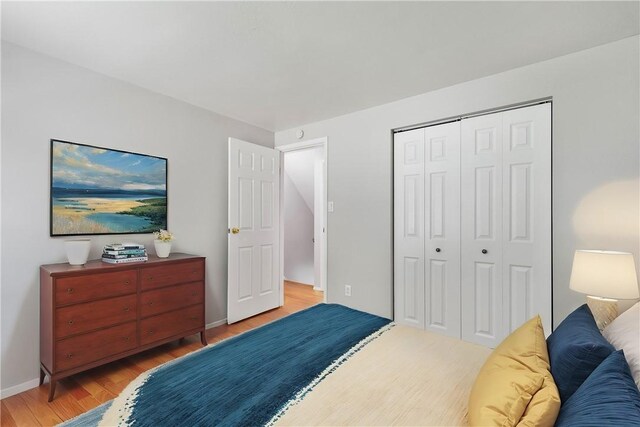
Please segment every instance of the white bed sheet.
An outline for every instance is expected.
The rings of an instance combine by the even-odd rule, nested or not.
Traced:
[[[413,328],[396,325],[356,353],[318,384],[299,402],[291,407],[277,420],[276,425],[289,426],[317,425],[330,426],[367,425],[459,426],[467,424],[467,405],[469,393],[476,376],[491,350],[475,344]]]

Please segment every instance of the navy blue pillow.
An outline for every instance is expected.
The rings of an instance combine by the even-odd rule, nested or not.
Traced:
[[[634,381],[622,350],[613,353],[602,362],[576,391],[571,398],[562,404],[555,427],[569,426],[640,426],[640,393]]]
[[[561,402],[565,402],[600,364],[604,360],[616,349],[603,337],[596,324],[590,309],[584,304],[569,315],[547,339],[547,343],[551,372],[559,391]]]

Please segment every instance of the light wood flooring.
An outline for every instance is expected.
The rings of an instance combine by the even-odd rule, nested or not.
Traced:
[[[41,386],[7,398],[0,401],[0,427],[19,426],[52,426],[81,414],[115,397],[134,379],[143,372],[156,366],[189,353],[202,347],[198,334],[177,342],[169,343],[136,355],[81,373],[60,381],[57,386],[55,398],[51,403],[47,402],[48,394],[48,382]],[[231,325],[224,325],[207,330],[207,337],[209,344],[228,338],[321,302],[323,298],[323,292],[314,291],[312,286],[285,281],[285,305],[281,307]]]

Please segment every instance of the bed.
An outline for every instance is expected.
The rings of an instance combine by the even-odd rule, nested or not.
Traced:
[[[605,334],[615,347],[600,333],[587,306],[578,307],[546,340],[539,316],[532,318],[506,338],[495,350],[421,330],[393,324],[389,320],[333,304],[321,304],[203,349],[144,373],[130,384],[114,401],[66,423],[67,427],[89,426],[272,425],[290,426],[309,425],[503,425],[507,426],[640,425],[640,392],[628,367],[637,363],[637,335],[640,310],[637,306],[612,324]],[[631,345],[618,338],[619,330],[632,338]]]

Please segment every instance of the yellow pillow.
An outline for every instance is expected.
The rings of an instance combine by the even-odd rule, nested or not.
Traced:
[[[472,388],[469,400],[468,417],[471,426],[553,426],[560,408],[560,397],[551,373],[545,338],[540,317],[536,316],[509,335],[491,354],[481,369]]]

